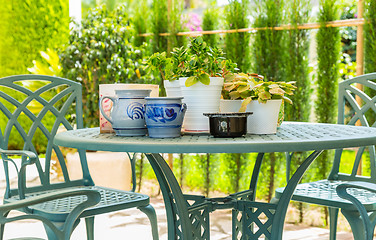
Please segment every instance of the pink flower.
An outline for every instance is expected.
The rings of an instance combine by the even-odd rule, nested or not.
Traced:
[[[192,12],[182,16],[182,23],[183,27],[188,29],[191,31],[202,31],[202,26],[201,28],[202,21],[199,15]]]

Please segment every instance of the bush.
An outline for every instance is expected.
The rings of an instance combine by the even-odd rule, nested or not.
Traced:
[[[67,42],[69,34],[69,7],[68,0],[49,1],[47,0],[32,1],[28,0],[16,0],[12,1],[2,1],[0,8],[0,14],[1,18],[0,27],[0,77],[18,74],[23,74],[27,73],[27,67],[32,66],[32,60],[40,59],[39,52],[48,48],[55,49],[60,47]]]
[[[247,72],[249,69],[249,45],[250,33],[246,32],[237,32],[235,33],[227,33],[225,39],[225,51],[228,59],[229,59],[236,63],[241,72]],[[228,29],[238,29],[247,28],[249,24],[248,15],[249,4],[249,0],[230,0],[228,5],[225,10],[225,14],[226,24]]]
[[[219,23],[218,18],[219,20],[219,10],[213,6],[211,6],[211,7],[205,10],[203,15],[202,28],[203,31],[207,31],[216,30],[218,27]],[[209,46],[214,47],[218,45],[218,38],[217,34],[207,34],[202,36],[204,40]]]
[[[152,83],[153,79],[144,71],[145,44],[140,47],[132,46],[131,41],[132,31],[128,21],[127,10],[123,5],[118,7],[115,11],[111,13],[103,6],[93,9],[71,33],[67,47],[60,55],[63,72],[63,76],[69,79],[81,82],[83,86],[83,111],[86,127],[99,126],[99,113],[98,109],[99,89],[99,84],[120,83]]]

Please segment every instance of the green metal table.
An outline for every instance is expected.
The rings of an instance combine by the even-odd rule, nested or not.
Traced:
[[[261,235],[268,239],[282,239],[283,229],[286,213],[292,194],[298,183],[309,166],[320,154],[323,150],[374,145],[376,144],[376,128],[345,125],[291,122],[283,122],[276,135],[248,135],[238,138],[214,138],[206,134],[184,134],[181,138],[163,139],[154,139],[146,137],[119,137],[112,134],[99,134],[99,128],[83,129],[63,132],[56,135],[54,143],[61,146],[80,149],[140,153],[145,153],[158,179],[164,199],[168,224],[168,238],[188,240],[197,239],[210,239],[209,228],[209,213],[217,209],[232,208],[233,222],[233,239],[258,239]],[[249,189],[239,193],[235,193],[223,198],[207,198],[200,196],[194,196],[184,195],[173,173],[160,153],[248,153],[254,152],[259,153],[253,171]],[[271,152],[301,152],[304,151],[313,151],[295,172],[288,182],[282,196],[278,202],[267,203],[255,201],[257,182],[264,153]],[[262,220],[258,219],[261,215],[265,216]]]

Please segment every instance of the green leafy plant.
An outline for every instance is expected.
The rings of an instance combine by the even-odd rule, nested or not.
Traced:
[[[244,74],[246,73],[232,74],[230,73],[225,76],[225,81],[222,92],[223,99],[244,99],[241,107],[239,111],[244,113],[248,105],[252,100],[257,100],[261,103],[265,103],[269,100],[276,99],[282,99],[288,103],[292,104],[292,100],[285,95],[292,95],[296,87],[294,86],[295,82],[281,82],[263,81],[264,77],[260,75],[256,74]]]
[[[60,57],[63,68],[63,76],[69,79],[81,82],[83,86],[83,110],[86,127],[93,127],[99,125],[99,113],[98,109],[99,89],[99,84],[120,83],[153,83],[154,79],[146,72],[144,63],[146,59],[146,46],[136,47],[132,44],[132,31],[127,14],[128,10],[124,5],[120,5],[114,12],[110,12],[103,6],[93,9],[71,33],[67,47],[61,52]]]
[[[58,53],[56,51],[49,49],[45,50],[47,51],[41,51],[40,54],[43,60],[44,61],[34,60],[33,61],[33,67],[29,68],[28,69],[29,72],[33,74],[37,74],[53,76],[61,76],[62,68],[59,57]]]
[[[155,73],[158,72],[161,76],[162,80],[168,80],[172,81],[177,79],[173,78],[173,74],[172,70],[173,66],[173,63],[171,58],[166,57],[166,52],[161,52],[163,53],[155,53],[151,56],[150,56],[146,62],[147,64],[147,70],[148,70]]]
[[[198,37],[196,38],[192,38],[190,44],[187,49],[181,48],[175,48],[173,52],[173,56],[178,58],[176,64],[176,68],[174,68],[175,75],[179,77],[187,77],[185,84],[188,87],[200,82],[206,85],[210,85],[210,77],[222,77],[228,73],[236,70],[236,64],[226,59],[222,50],[216,47],[210,47],[204,42],[202,37]]]

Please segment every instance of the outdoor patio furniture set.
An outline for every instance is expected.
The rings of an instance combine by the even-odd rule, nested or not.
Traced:
[[[43,222],[49,239],[69,239],[81,218],[85,219],[88,239],[94,239],[94,215],[137,207],[149,217],[151,224],[153,239],[158,239],[158,231],[156,214],[146,195],[132,191],[117,190],[96,186],[91,178],[85,154],[86,150],[112,151],[134,153],[145,153],[157,177],[164,199],[168,224],[168,239],[210,239],[209,217],[211,212],[217,209],[232,209],[233,239],[257,239],[263,236],[267,239],[282,239],[283,229],[287,208],[291,199],[328,206],[331,214],[331,239],[335,239],[336,220],[339,208],[350,223],[355,239],[372,239],[375,225],[376,200],[375,161],[376,128],[369,126],[366,117],[369,111],[376,112],[376,97],[370,97],[353,86],[358,83],[376,90],[376,85],[372,80],[376,79],[376,74],[363,75],[340,83],[339,113],[338,124],[325,124],[290,122],[283,123],[276,134],[268,135],[249,134],[236,138],[215,138],[207,134],[185,134],[177,140],[172,138],[124,137],[109,133],[101,134],[98,128],[83,128],[81,84],[57,77],[34,75],[25,75],[13,76],[0,79],[0,111],[7,119],[7,125],[0,128],[0,151],[7,175],[11,166],[18,170],[18,185],[13,188],[7,176],[4,204],[0,206],[0,238],[2,238],[6,223],[26,219],[35,219]],[[259,153],[255,163],[249,189],[223,198],[208,198],[183,194],[181,189],[173,173],[160,153],[247,153],[254,152]],[[289,179],[286,187],[277,190],[275,198],[269,203],[256,201],[257,183],[265,152],[300,152],[310,151],[311,153]],[[328,180],[305,184],[298,184],[308,168],[321,152],[328,149],[336,149],[334,164]],[[76,180],[70,179],[62,152],[59,146],[76,148],[80,154],[82,169],[82,179]],[[360,147],[356,157],[353,173],[348,174],[339,174],[342,148]],[[369,178],[357,176],[356,173],[363,151],[369,155],[371,173]],[[45,163],[42,167],[33,141],[41,135],[47,139]],[[26,186],[27,165],[36,167],[39,173],[40,186]],[[50,173],[54,160],[60,165],[64,181],[59,183],[51,182]],[[23,150],[8,150],[9,143],[14,135],[20,135],[24,142]],[[343,124],[346,117],[344,107],[354,109],[347,126]],[[26,214],[16,217],[8,217],[9,211],[18,210]],[[361,106],[355,101],[355,96],[359,96],[365,103]],[[54,120],[52,125],[45,124],[46,115]],[[25,129],[24,122],[32,120],[31,128]],[[42,85],[32,85],[36,79],[47,83]],[[61,125],[69,131],[57,133]],[[16,93],[20,95],[18,100],[9,93]],[[21,159],[10,158],[14,155],[21,155]],[[293,154],[288,154],[287,164],[291,159]],[[16,160],[21,162],[21,167],[17,168]],[[354,126],[359,119],[362,126]],[[267,216],[260,220],[260,215]],[[131,157],[132,165],[135,159]]]

